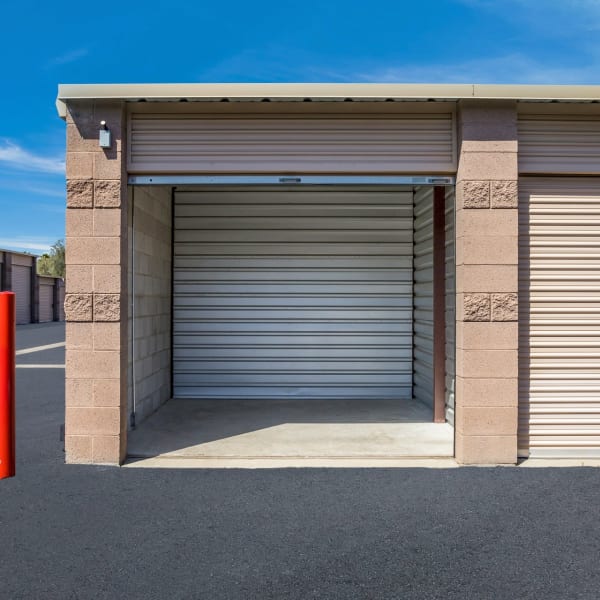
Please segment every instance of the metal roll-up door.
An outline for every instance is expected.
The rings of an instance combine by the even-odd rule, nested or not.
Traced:
[[[433,187],[425,187],[417,190],[414,196],[414,354],[414,368],[413,388],[414,398],[432,407],[434,392],[433,369],[433,218]]]
[[[128,164],[129,173],[245,173],[328,173],[351,173],[374,171],[381,173],[450,173],[456,170],[455,115],[450,109],[443,113],[337,116],[333,115],[301,116],[254,116],[198,115],[132,114]]]
[[[46,322],[53,321],[53,292],[54,290],[53,279],[49,284],[40,279],[39,294],[39,322]]]
[[[519,276],[520,281],[519,404],[520,408],[519,439],[520,454],[544,457],[573,457],[600,456],[600,179],[532,179],[520,181],[520,243]]]
[[[249,191],[223,190],[175,192],[173,377],[175,398],[315,398],[408,399],[412,398],[412,191],[326,188],[285,190],[273,188]]]
[[[28,266],[17,265],[13,263],[12,270],[12,288],[16,296],[16,320],[17,324],[27,324],[31,322],[31,284],[32,268]]]
[[[455,236],[455,193],[454,188],[447,188],[445,200],[446,213],[445,218],[445,242],[446,246],[445,257],[445,346],[446,356],[445,360],[446,392],[446,420],[454,426],[455,410],[455,375],[456,363],[455,359],[456,349],[456,329],[455,325],[456,319]]]
[[[523,174],[581,174],[594,175],[600,173],[600,114],[532,114],[527,113],[518,115],[519,172]]]

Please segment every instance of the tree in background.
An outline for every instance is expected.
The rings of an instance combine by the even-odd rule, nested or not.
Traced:
[[[65,278],[65,246],[63,240],[58,240],[51,248],[49,253],[43,254],[37,261],[37,271],[39,275]]]

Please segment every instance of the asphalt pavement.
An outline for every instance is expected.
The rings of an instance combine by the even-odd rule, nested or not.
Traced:
[[[61,368],[17,369],[18,477],[0,482],[0,599],[303,599],[519,599],[600,599],[600,470],[592,468],[330,469],[233,470],[158,470],[66,465],[58,431],[63,419],[64,373]],[[20,349],[60,342],[61,324],[18,329]],[[59,348],[21,356],[18,363],[37,355],[35,364],[63,364],[65,352]]]

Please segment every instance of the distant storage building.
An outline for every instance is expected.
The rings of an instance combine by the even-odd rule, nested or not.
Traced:
[[[16,295],[16,321],[18,325],[33,323],[64,320],[64,299],[65,287],[62,278],[37,276],[36,271],[36,264],[37,256],[29,254],[0,249],[0,291],[13,291]]]
[[[120,464],[128,453],[128,431],[170,399],[215,403],[253,399],[267,402],[304,401],[303,422],[311,423],[311,403],[353,400],[362,404],[365,421],[377,402],[424,407],[429,420],[453,429],[455,459],[462,464],[513,464],[521,457],[600,457],[600,86],[268,84],[112,85],[60,85],[57,106],[67,125],[67,290],[66,461]],[[389,442],[389,457],[398,455],[393,441]],[[437,456],[433,445],[423,455]]]

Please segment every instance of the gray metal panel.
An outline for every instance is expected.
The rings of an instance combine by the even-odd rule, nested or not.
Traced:
[[[415,398],[429,406],[433,406],[433,187],[424,187],[417,190],[414,196],[414,320],[413,393]]]
[[[12,289],[16,295],[16,320],[17,324],[26,324],[31,322],[31,285],[32,267],[13,264],[12,271]]]
[[[455,255],[455,189],[446,188],[446,216],[445,239],[446,246],[445,273],[445,322],[446,358],[445,362],[446,384],[446,420],[454,426],[455,414],[455,366],[456,342],[455,338],[456,306]]]
[[[53,321],[53,300],[54,280],[46,284],[43,279],[40,279],[39,292],[39,322],[48,322]]]
[[[173,380],[175,397],[212,398],[412,398],[412,191],[317,187],[297,189],[275,188],[249,191],[221,189],[175,192]]]

